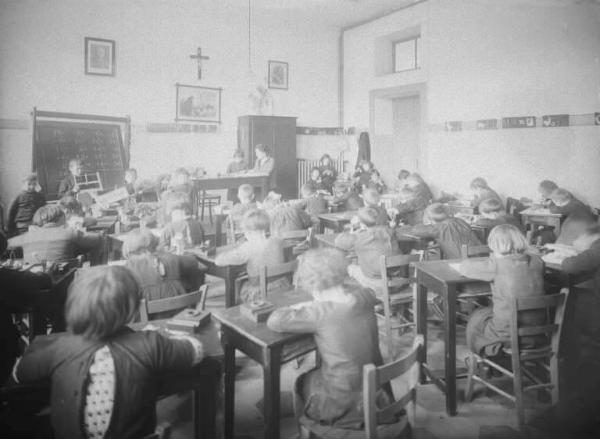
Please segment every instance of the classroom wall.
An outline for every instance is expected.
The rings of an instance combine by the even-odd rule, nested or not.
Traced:
[[[469,181],[476,175],[484,176],[503,196],[535,196],[536,183],[545,178],[553,179],[592,205],[600,206],[600,126],[573,126],[569,127],[448,132],[443,128],[446,121],[464,121],[511,116],[537,116],[566,113],[572,115],[589,114],[600,110],[600,7],[589,2],[516,0],[497,2],[489,0],[468,0],[458,1],[431,0],[344,33],[344,120],[348,126],[370,118],[369,92],[424,82],[426,107],[420,168],[435,189],[466,192]],[[371,55],[365,51],[378,37],[412,26],[421,26],[423,67],[417,71],[375,77]],[[367,54],[360,61],[351,55],[357,51]]]
[[[100,1],[62,0],[8,0],[0,3],[0,153],[0,196],[8,203],[18,190],[20,176],[31,169],[31,129],[30,113],[34,106],[42,110],[121,116],[130,115],[132,122],[131,164],[137,168],[141,176],[167,172],[178,166],[201,166],[214,173],[224,170],[237,144],[237,116],[252,113],[248,98],[251,88],[246,76],[248,69],[248,41],[247,10],[214,0],[180,0],[176,2],[153,0],[106,0]],[[298,116],[298,126],[334,127],[338,125],[338,31],[308,22],[300,22],[284,8],[252,11],[252,68],[259,80],[266,80],[268,59],[289,62],[289,90],[271,90],[275,115]],[[173,123],[175,116],[175,82],[212,87],[222,87],[222,123],[215,134],[167,133],[151,133],[146,130],[147,123]],[[86,36],[116,40],[117,72],[115,77],[88,76],[84,74],[84,40]],[[203,80],[196,80],[196,62],[188,57],[199,47],[211,58],[203,63]],[[312,136],[309,142],[299,142],[299,156],[321,144],[330,145],[329,136]]]

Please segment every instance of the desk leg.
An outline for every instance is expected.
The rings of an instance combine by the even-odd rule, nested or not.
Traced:
[[[446,410],[448,415],[452,416],[456,416],[456,323],[456,291],[455,287],[444,284],[442,291],[444,309],[445,349],[445,375],[446,397]]]
[[[235,284],[234,272],[231,266],[226,267],[226,272],[224,277],[225,285],[225,307],[228,308],[235,306],[236,303]]]
[[[264,406],[265,434],[265,439],[279,439],[280,399],[280,349],[276,348],[274,349],[266,349],[263,360],[264,380]]]
[[[225,439],[234,439],[234,425],[235,417],[234,413],[235,397],[235,347],[229,343],[227,335],[223,332],[221,337],[221,341],[224,352],[224,435]]]
[[[221,366],[218,361],[208,358],[203,361],[203,368],[201,378],[201,388],[194,389],[193,394],[194,420],[194,438],[209,438],[216,437],[216,416],[218,408],[222,402],[219,396],[219,388],[221,381]]]
[[[415,288],[414,296],[415,305],[416,333],[423,336],[423,347],[420,356],[419,361],[423,364],[427,362],[427,288],[420,284],[417,276],[417,281],[413,288]],[[427,379],[421,368],[419,378],[421,384],[426,384]]]

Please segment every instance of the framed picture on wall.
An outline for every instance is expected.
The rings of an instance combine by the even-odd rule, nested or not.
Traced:
[[[189,121],[204,122],[221,123],[221,88],[213,88],[180,84],[176,84],[176,121]]]
[[[115,76],[116,66],[116,45],[114,40],[110,40],[97,38],[85,37],[84,41],[85,51],[85,74],[88,75]]]
[[[288,88],[289,72],[288,67],[289,67],[287,62],[276,61],[268,60],[268,87],[274,89],[283,89],[287,90]]]

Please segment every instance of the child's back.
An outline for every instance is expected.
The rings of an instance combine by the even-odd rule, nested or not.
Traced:
[[[172,244],[173,238],[179,234],[184,237],[187,246],[196,246],[202,244],[204,240],[204,230],[200,222],[192,217],[177,221],[173,221],[167,224],[163,230],[161,237],[160,247],[169,248]]]
[[[426,238],[435,239],[440,246],[442,259],[458,259],[462,257],[461,252],[462,245],[474,246],[481,245],[481,242],[466,222],[458,218],[451,217],[443,221],[429,225],[422,225],[413,227],[409,229],[409,233]]]

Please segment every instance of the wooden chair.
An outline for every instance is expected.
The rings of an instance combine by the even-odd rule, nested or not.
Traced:
[[[259,281],[261,297],[265,298],[267,297],[268,283],[281,278],[288,278],[292,285],[294,274],[298,267],[298,260],[292,260],[292,261],[276,265],[266,266],[259,267]]]
[[[404,356],[393,362],[377,367],[373,363],[363,366],[363,382],[364,430],[353,430],[341,429],[321,424],[304,416],[299,419],[301,438],[344,439],[365,439],[407,438],[411,437],[410,426],[415,424],[417,387],[420,366],[419,359],[424,342],[422,334],[415,337],[412,349]],[[399,385],[401,395],[390,405],[382,409],[376,407],[376,394],[380,388],[389,389],[391,382],[396,380]],[[378,417],[385,414],[399,416],[398,422],[391,424],[377,424]],[[408,404],[412,405],[405,416],[404,409]]]
[[[469,370],[465,398],[468,402],[472,399],[474,382],[480,382],[490,389],[515,402],[519,429],[524,425],[525,418],[523,400],[523,392],[534,390],[538,391],[542,390],[550,393],[554,405],[558,404],[559,394],[558,361],[558,352],[564,312],[569,290],[564,287],[559,294],[535,297],[519,298],[513,298],[511,305],[511,320],[510,324],[511,342],[511,348],[504,348],[503,352],[511,356],[512,372],[482,355],[472,352],[468,358]],[[486,365],[513,379],[513,394],[506,392],[485,379],[478,374],[479,365]],[[545,324],[532,326],[526,326],[522,324],[519,317],[521,312],[539,310],[545,312],[547,317]],[[540,347],[530,349],[520,348],[521,337],[533,337],[535,336],[545,336],[550,338],[550,342]],[[525,380],[529,381],[530,385],[524,385]],[[549,318],[554,313],[553,321]]]
[[[382,302],[383,314],[376,311],[376,316],[383,321],[383,326],[384,330],[383,334],[386,338],[388,349],[388,354],[390,358],[394,358],[392,331],[414,326],[414,318],[409,320],[406,315],[414,313],[410,306],[415,301],[414,292],[411,283],[414,279],[410,274],[411,268],[409,263],[416,262],[420,262],[423,258],[423,251],[415,254],[386,256],[382,255],[380,258],[381,285],[380,294],[380,298]],[[393,309],[398,309],[396,322],[392,322],[393,316]]]
[[[311,242],[313,238],[313,227],[306,229],[283,232],[280,234],[280,238],[286,241],[297,244],[292,248],[292,256],[296,257],[311,248]]]
[[[173,311],[186,308],[196,304],[198,310],[199,309],[204,310],[208,289],[208,285],[206,284],[201,286],[198,290],[193,292],[163,299],[153,300],[149,301],[143,298],[140,308],[140,321],[144,323],[149,321],[149,317],[152,315],[164,312]]]
[[[208,194],[205,190],[202,190],[198,197],[198,210],[200,210],[200,220],[203,221],[204,217],[205,208],[208,208],[209,219],[211,224],[213,224],[213,207],[221,204],[221,195]]]

